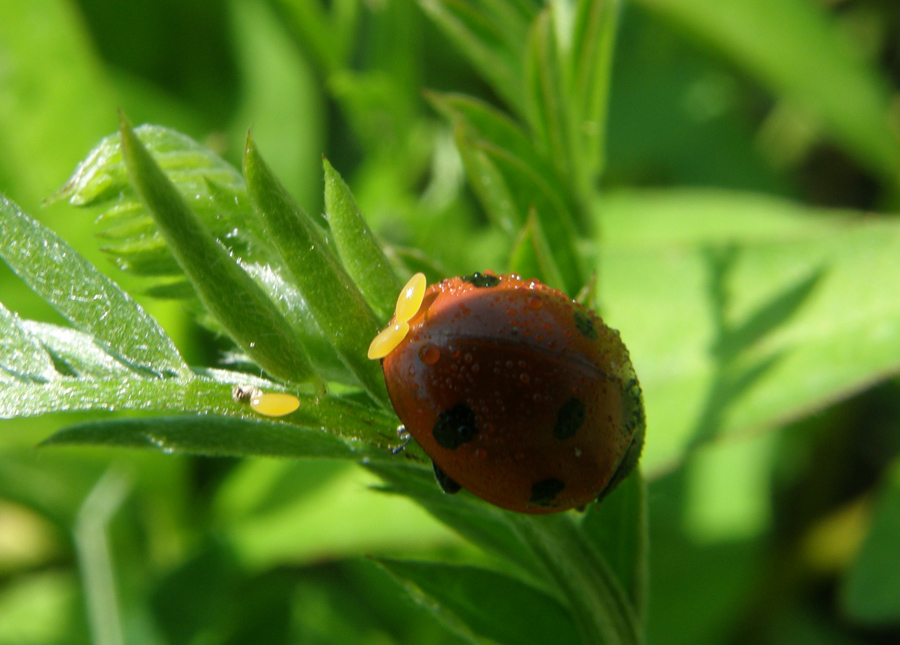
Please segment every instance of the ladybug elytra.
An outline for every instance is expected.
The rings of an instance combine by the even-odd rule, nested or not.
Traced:
[[[584,506],[610,492],[635,467],[643,445],[645,422],[641,391],[628,354],[617,332],[606,326],[598,316],[564,294],[537,281],[488,272],[446,279],[427,288],[423,274],[414,276],[400,294],[393,320],[372,342],[368,357],[381,360],[387,388],[395,411],[409,433],[432,459],[438,483],[451,494],[462,488],[497,506],[525,513],[551,513]]]

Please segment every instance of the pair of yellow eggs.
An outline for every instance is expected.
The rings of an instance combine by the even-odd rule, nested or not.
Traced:
[[[397,301],[393,318],[387,327],[374,338],[368,350],[368,358],[375,360],[385,357],[401,343],[409,332],[409,322],[420,309],[428,285],[424,274],[418,273],[413,276],[402,290]],[[300,402],[296,396],[281,392],[264,392],[257,387],[235,386],[231,394],[235,401],[249,404],[254,411],[261,415],[271,417],[281,417],[292,413],[299,408]]]

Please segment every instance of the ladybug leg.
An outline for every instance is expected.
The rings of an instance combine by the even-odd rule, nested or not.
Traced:
[[[461,486],[456,481],[452,479],[434,462],[432,462],[435,476],[438,484],[443,491],[448,494],[456,494],[461,490]]]
[[[398,438],[403,443],[391,449],[391,454],[394,455],[398,454],[403,451],[411,440],[411,435],[408,431],[405,426],[402,425],[397,428],[397,434]]]

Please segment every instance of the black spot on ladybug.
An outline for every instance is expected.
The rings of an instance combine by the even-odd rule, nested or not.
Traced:
[[[434,473],[439,486],[446,494],[457,494],[462,487],[454,480],[447,475],[436,463],[432,462]]]
[[[474,439],[478,433],[475,414],[465,403],[459,403],[452,408],[441,413],[432,431],[435,440],[441,447],[453,450]]]
[[[478,288],[493,287],[497,286],[500,282],[500,278],[496,276],[476,272],[476,273],[462,277],[462,280],[469,283]]]
[[[594,322],[589,312],[579,308],[574,310],[574,316],[576,327],[583,336],[591,340],[597,339],[597,330]]]
[[[559,494],[565,488],[565,484],[560,480],[556,478],[548,478],[532,484],[530,503],[542,506],[550,506]]]
[[[560,408],[557,415],[557,421],[553,431],[554,436],[561,441],[573,437],[584,422],[586,412],[584,403],[579,399],[575,397],[570,397]]]

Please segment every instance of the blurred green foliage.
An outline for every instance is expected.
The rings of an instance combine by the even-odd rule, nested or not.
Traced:
[[[639,621],[648,643],[879,643],[900,640],[899,464],[900,255],[897,81],[900,76],[900,15],[892,2],[876,0],[611,0],[592,2],[520,0],[357,0],[0,2],[0,191],[49,228],[35,228],[4,202],[4,217],[21,228],[0,243],[35,283],[45,278],[59,314],[0,266],[0,365],[17,364],[17,373],[0,370],[0,405],[5,417],[69,410],[0,424],[0,643],[366,643],[547,642],[546,633],[590,635],[594,597],[571,601],[595,576],[615,575],[634,614],[622,613],[619,635]],[[347,389],[291,425],[254,420],[229,398],[230,376],[214,368],[240,344],[242,324],[210,320],[194,300],[158,300],[152,294],[185,295],[185,282],[120,164],[109,181],[119,209],[76,210],[61,200],[45,203],[103,138],[116,131],[119,106],[134,122],[166,125],[147,146],[214,236],[225,236],[252,199],[239,174],[248,129],[274,175],[306,213],[314,236],[326,206],[321,157],[327,155],[330,191],[348,184],[359,210],[386,244],[392,264],[436,277],[488,269],[529,271],[574,294],[595,274],[597,306],[608,323],[622,332],[644,387],[649,425],[643,465],[648,490],[635,478],[578,522],[533,522],[486,508],[469,497],[444,497],[416,461],[388,455],[393,416]],[[354,367],[314,324],[316,304],[270,312],[293,321],[316,373],[347,388]],[[263,271],[281,261],[252,230],[236,242],[268,297],[293,303],[290,287]],[[57,289],[68,277],[91,293],[104,293],[123,326],[108,325],[102,310],[66,309],[69,298]],[[56,240],[51,229],[76,250],[56,245],[57,277],[47,276],[34,249],[15,248],[21,240]],[[163,325],[159,331],[89,264],[112,277]],[[65,364],[74,381],[65,391],[44,386],[44,377]],[[182,413],[161,421],[141,411],[150,409]],[[159,450],[62,445],[97,442]],[[190,412],[231,415],[200,422]],[[645,495],[650,534],[641,529]],[[31,448],[51,436],[57,445]]]

